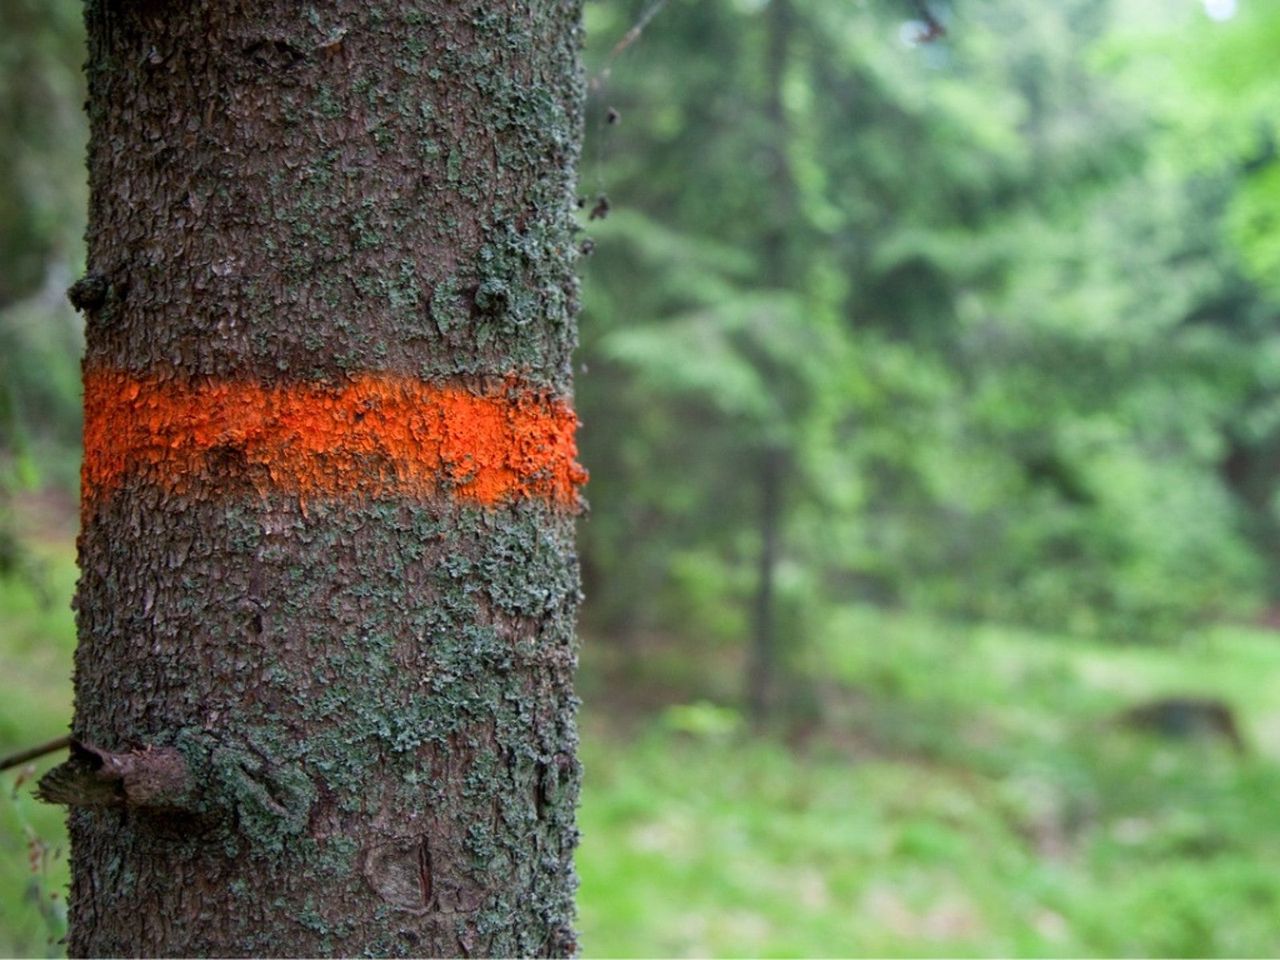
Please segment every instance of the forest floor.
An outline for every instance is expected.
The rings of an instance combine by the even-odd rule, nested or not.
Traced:
[[[835,612],[804,652],[791,723],[754,734],[729,706],[737,680],[731,657],[663,641],[629,651],[589,637],[584,645],[581,932],[585,956],[887,956],[1280,955],[1280,634],[1222,626],[1176,648],[1106,644],[852,608]],[[69,718],[73,619],[67,604],[75,579],[70,541],[59,535],[31,543],[35,577],[0,579],[0,755],[58,735]],[[59,956],[66,863],[60,811],[37,804],[13,770],[0,778],[0,956]],[[1248,749],[1240,754],[1222,737],[1168,737],[1132,729],[1116,719],[1129,706],[1172,693],[1220,698],[1235,711]],[[626,664],[627,684],[612,682]]]

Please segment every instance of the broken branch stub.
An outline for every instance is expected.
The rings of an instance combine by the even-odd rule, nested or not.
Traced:
[[[194,785],[185,757],[174,747],[150,747],[118,753],[109,752],[73,739],[70,744],[71,758],[43,775],[37,787],[36,795],[45,802],[76,807],[126,806],[165,810],[192,809],[194,798]]]

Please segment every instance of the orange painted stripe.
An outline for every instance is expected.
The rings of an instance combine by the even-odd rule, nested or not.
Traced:
[[[444,495],[489,506],[532,497],[574,509],[587,472],[575,461],[577,417],[564,401],[510,381],[500,389],[481,392],[390,375],[363,375],[342,386],[303,384],[275,385],[208,379],[191,382],[137,376],[111,369],[90,369],[85,376],[85,455],[81,473],[85,504],[106,496],[133,475],[177,492],[227,476],[248,478],[263,493],[277,489],[308,498],[338,495],[400,495],[422,498]]]

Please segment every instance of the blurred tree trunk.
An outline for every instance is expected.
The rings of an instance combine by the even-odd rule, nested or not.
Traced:
[[[770,171],[766,221],[762,239],[763,277],[771,287],[781,290],[794,283],[790,252],[796,210],[794,177],[788,154],[790,133],[784,100],[784,84],[790,58],[791,37],[794,31],[794,13],[789,0],[772,0],[767,11],[764,68],[766,80],[765,118],[768,141],[766,145]],[[781,548],[786,468],[789,457],[782,437],[766,437],[757,453],[760,506],[759,519],[761,541],[754,609],[754,625],[748,665],[748,713],[759,722],[769,715],[779,696],[780,649],[777,634],[775,576]]]
[[[91,130],[89,272],[70,292],[87,321],[85,450],[73,756],[41,783],[45,798],[70,804],[73,872],[69,945],[72,955],[565,955],[573,952],[574,812],[579,780],[572,687],[578,575],[572,537],[582,471],[574,462],[570,364],[577,297],[571,200],[580,129],[579,2],[459,2],[192,4],[90,0],[87,7]]]
[[[773,708],[777,696],[779,648],[776,624],[775,601],[775,583],[780,543],[780,527],[784,511],[782,500],[786,458],[782,448],[769,448],[760,453],[758,468],[760,503],[759,519],[761,540],[754,611],[754,625],[748,681],[749,713],[757,721],[765,719]]]

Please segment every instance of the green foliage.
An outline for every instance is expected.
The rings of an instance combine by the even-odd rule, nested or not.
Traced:
[[[80,427],[79,384],[80,325],[63,294],[80,259],[86,200],[83,148],[86,132],[82,108],[80,4],[72,0],[15,0],[0,6],[0,192],[0,578],[25,566],[18,556],[8,502],[12,490],[47,482],[68,486],[74,483]]]
[[[991,627],[964,628],[923,617],[889,616],[865,606],[836,610],[815,640],[803,670],[813,700],[810,718],[785,743],[773,737],[735,736],[716,726],[670,719],[723,715],[703,702],[670,709],[619,743],[613,706],[588,702],[581,851],[583,949],[586,956],[1188,956],[1271,955],[1280,947],[1275,920],[1280,883],[1270,865],[1280,853],[1274,756],[1280,653],[1270,635],[1222,629],[1181,650],[1129,647]],[[1116,720],[1124,707],[1167,692],[1189,692],[1222,698],[1237,709],[1251,753],[1241,758],[1222,740],[1168,739],[1129,729]]]
[[[67,602],[76,578],[73,552],[68,541],[45,547],[23,544],[28,561],[39,560],[42,578],[0,576],[0,676],[4,677],[0,708],[0,755],[6,755],[65,733],[71,713],[70,668],[75,636],[73,618]],[[60,941],[65,928],[67,854],[63,810],[37,802],[30,792],[39,774],[60,760],[55,756],[0,775],[0,953],[9,956],[62,956]]]
[[[785,450],[783,560],[796,602],[789,632],[804,636],[824,606],[853,599],[1100,636],[1171,640],[1198,623],[1247,611],[1275,579],[1269,556],[1280,543],[1267,473],[1280,446],[1271,392],[1273,302],[1251,279],[1272,242],[1262,204],[1247,199],[1270,180],[1210,174],[1168,161],[1165,103],[1115,67],[1118,59],[1159,68],[1132,35],[1136,25],[1157,25],[1187,46],[1202,40],[1208,19],[1179,19],[1164,0],[1083,0],[1043,6],[1014,0],[956,5],[948,37],[928,46],[903,45],[900,7],[789,2],[760,5],[717,1],[670,5],[633,45],[611,52],[636,13],[624,2],[593,7],[595,82],[585,180],[607,186],[615,214],[587,226],[598,246],[587,275],[581,401],[595,515],[584,534],[592,617],[607,632],[690,625],[689,611],[749,603],[760,544],[757,451]],[[1252,231],[1243,261],[1223,239]],[[724,616],[695,618],[699,631]],[[702,579],[686,576],[696,554]]]
[[[723,738],[742,729],[742,717],[738,711],[702,700],[691,704],[678,704],[666,708],[661,715],[662,726],[667,730],[702,738]]]
[[[80,4],[72,0],[9,0],[0,9],[0,129],[6,134],[0,140],[0,262],[6,266],[0,274],[0,306],[38,289],[52,259],[75,259],[83,226],[86,195],[82,156],[86,122],[82,114],[84,91],[78,68],[83,58]]]

